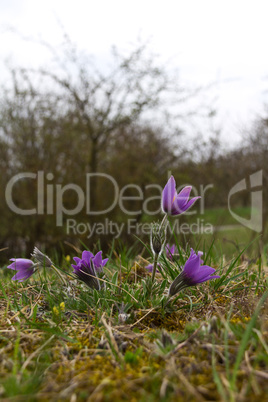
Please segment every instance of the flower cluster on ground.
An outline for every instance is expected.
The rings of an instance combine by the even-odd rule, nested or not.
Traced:
[[[179,215],[187,211],[200,197],[196,196],[189,200],[191,190],[190,186],[185,187],[177,194],[175,178],[171,176],[168,181],[163,190],[161,203],[164,216],[161,223],[152,223],[150,243],[153,259],[153,263],[146,266],[147,271],[151,273],[151,285],[155,280],[155,274],[165,272],[165,268],[161,261],[165,258],[177,266],[181,273],[170,284],[168,295],[168,299],[187,287],[194,286],[209,280],[220,278],[220,275],[214,275],[215,269],[209,266],[203,264],[201,257],[203,253],[199,251],[197,253],[192,249],[189,257],[186,261],[183,267],[179,267],[178,260],[179,252],[178,247],[174,244],[166,243],[166,231],[168,218]],[[99,291],[105,288],[106,279],[104,269],[109,259],[102,257],[102,251],[98,251],[95,255],[88,250],[84,250],[81,257],[74,257],[75,264],[72,264],[74,278],[76,278],[84,283],[90,288]],[[54,269],[62,281],[65,286],[67,282],[61,273],[55,266],[48,256],[35,247],[32,256],[33,260],[21,258],[11,258],[12,263],[7,268],[17,271],[11,280],[17,280],[21,282],[29,278],[41,267]]]
[[[82,254],[82,258],[74,257],[75,264],[71,264],[74,269],[73,273],[82,281],[87,284],[90,288],[94,288],[99,290],[104,287],[104,283],[100,283],[99,277],[103,274],[103,268],[106,264],[108,262],[108,258],[102,260],[102,251],[99,251],[95,256],[89,251],[85,250]]]

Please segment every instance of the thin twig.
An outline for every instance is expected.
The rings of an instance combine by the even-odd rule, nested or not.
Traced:
[[[131,328],[137,324],[141,321],[148,315],[153,311],[155,310],[155,307],[154,307],[150,309],[146,314],[133,324],[129,327]]]

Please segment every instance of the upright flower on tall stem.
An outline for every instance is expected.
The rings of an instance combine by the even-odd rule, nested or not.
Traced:
[[[188,210],[195,202],[195,201],[202,197],[195,197],[189,200],[190,193],[192,188],[191,186],[184,187],[178,195],[176,189],[176,184],[175,180],[173,176],[171,176],[168,181],[162,193],[162,209],[166,214],[174,216],[181,214]]]
[[[158,259],[162,251],[165,244],[167,223],[167,219],[168,215],[175,216],[183,213],[189,209],[199,197],[195,197],[189,200],[189,198],[192,187],[190,186],[184,187],[178,195],[176,189],[176,184],[175,180],[173,176],[171,176],[168,181],[163,190],[161,203],[162,209],[165,214],[162,220],[161,224],[153,224],[151,232],[151,248],[154,255],[153,269],[152,274],[152,281],[154,280],[157,267]],[[172,255],[171,251],[167,251],[169,257]],[[175,246],[174,248],[173,253],[175,250]]]

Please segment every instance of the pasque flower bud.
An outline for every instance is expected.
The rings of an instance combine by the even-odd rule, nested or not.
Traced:
[[[150,241],[151,245],[151,249],[154,254],[159,255],[161,254],[165,244],[166,238],[166,224],[163,225],[158,223],[152,223],[151,228],[151,236]]]

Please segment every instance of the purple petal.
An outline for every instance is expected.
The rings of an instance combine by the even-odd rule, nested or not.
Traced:
[[[202,283],[211,279],[216,279],[221,277],[217,275],[213,275],[215,276],[211,276],[203,279],[204,280],[199,281],[199,283]]]
[[[216,269],[211,267],[207,265],[202,265],[201,268],[203,270],[211,271],[211,273],[213,273],[217,270]]]
[[[203,252],[202,251],[198,251],[198,256],[200,257],[200,262],[202,265],[204,261],[201,259],[202,255],[203,257]]]
[[[190,200],[185,204],[185,200],[177,198],[174,202],[172,206],[172,210],[171,213],[172,215],[176,215],[181,214],[188,210],[195,202],[197,199],[201,198],[200,195],[199,197],[195,197]]]
[[[79,264],[81,261],[82,260],[78,257],[73,257],[73,260],[77,263],[75,264]]]
[[[150,264],[144,268],[147,269],[151,274],[153,271],[153,264]],[[161,268],[160,264],[158,262],[157,266],[159,266]],[[159,271],[160,270],[156,269],[156,272],[159,273]]]
[[[110,258],[107,258],[102,261],[102,266],[105,266],[109,259]]]
[[[170,247],[167,243],[165,250],[166,248],[166,254],[167,258],[172,259],[172,257],[173,255]]]
[[[169,244],[166,244],[166,252],[167,258],[170,258],[168,259],[173,260],[173,256],[178,253],[177,247],[174,245],[170,246]]]
[[[176,249],[175,245],[172,245],[170,249],[170,252],[173,256],[175,253],[175,249]]]
[[[216,271],[212,268],[207,266],[201,266],[202,261],[201,258],[202,252],[198,252],[198,254],[195,253],[193,249],[191,249],[191,253],[189,258],[186,262],[183,271],[186,277],[194,283],[198,283],[200,281],[199,280],[203,279],[204,275],[210,275],[210,274],[215,272]],[[207,269],[210,269],[208,273]],[[210,270],[213,270],[212,273]]]
[[[97,268],[102,266],[102,251],[99,251],[95,256],[93,259],[94,266],[97,267]]]
[[[167,213],[171,213],[172,207],[173,202],[176,197],[176,184],[175,180],[173,176],[171,176],[168,181],[163,190],[162,195],[162,210]]]
[[[13,270],[17,270],[16,265],[17,264],[13,263],[8,266],[6,267]]]
[[[150,264],[144,268],[146,269],[150,272],[152,273],[153,269],[153,264]]]
[[[191,186],[187,186],[186,188],[185,186],[175,198],[173,203],[172,206],[171,214],[173,215],[177,215],[182,213],[185,212],[185,207],[189,198],[190,193],[192,188]]]
[[[86,250],[85,249],[82,253],[82,259],[87,261],[90,262],[91,258],[95,257],[94,256],[90,251]]]
[[[166,248],[167,253],[170,253],[172,256],[175,252],[175,245],[172,245],[172,246],[168,244],[167,243]]]
[[[12,278],[12,280],[19,280],[17,281],[21,282],[27,279],[34,273],[34,269],[29,269],[27,270],[21,270],[16,273]]]
[[[29,269],[30,268],[34,265],[33,261],[29,260],[30,259],[19,258],[17,259],[13,258],[9,260],[14,262],[8,266],[7,267],[7,268],[15,270],[25,269]]]
[[[170,243],[167,243],[165,247],[167,251],[171,251],[169,250],[173,247],[168,244]]]
[[[194,197],[190,200],[189,201],[185,206],[184,208],[187,208],[184,210],[188,210],[196,201],[197,200],[201,198],[200,196],[196,196],[198,197]]]
[[[177,199],[180,199],[182,204],[182,205],[186,204],[189,198],[192,187],[193,186],[187,186],[183,188],[177,196]]]
[[[194,281],[199,283],[203,281],[205,278],[209,278],[211,274],[213,274],[215,271],[215,269],[207,266],[201,266],[199,271],[195,273],[192,276],[192,277],[194,280]]]
[[[195,255],[190,255],[189,259],[186,262],[183,270],[187,276],[191,276],[192,277],[195,273],[195,272],[199,270],[200,266],[200,258],[198,255],[194,254]]]

